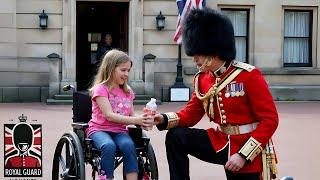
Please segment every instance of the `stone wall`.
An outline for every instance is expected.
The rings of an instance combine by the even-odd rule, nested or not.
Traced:
[[[60,72],[61,84],[75,81],[75,31],[75,5],[78,0],[45,0],[2,0],[0,8],[0,102],[11,102],[42,101],[48,96],[50,81],[49,75],[50,67],[50,60],[46,57],[53,52],[61,57]],[[318,31],[320,27],[318,22],[319,16],[318,8],[320,4],[318,0],[277,0],[207,0],[207,6],[214,8],[243,8],[250,9],[249,52],[249,63],[262,69],[276,99],[283,100],[289,99],[302,100],[320,100],[320,75],[319,71],[320,65],[319,56],[320,49]],[[176,29],[177,9],[175,0],[124,0],[130,3],[129,28],[129,55],[134,58],[134,69],[130,75],[132,85],[141,93],[151,94],[164,101],[168,100],[168,88],[174,84],[176,75],[176,67],[178,55],[178,47],[172,40]],[[312,67],[302,68],[295,67],[289,68],[283,68],[283,26],[284,20],[283,15],[285,9],[303,9],[312,10],[313,14]],[[192,88],[192,81],[195,70],[189,70],[195,67],[191,58],[185,55],[182,48],[182,57],[184,84]],[[48,28],[43,30],[39,28],[39,15],[44,8],[49,17]],[[166,18],[166,27],[159,32],[156,28],[156,16],[161,12]],[[151,69],[145,70],[146,65],[142,58],[147,54],[152,54],[156,56],[154,63]],[[299,95],[294,98],[285,94],[293,89],[297,89]],[[153,80],[142,76],[147,72],[149,76],[153,71]],[[152,85],[153,93],[149,90]]]
[[[49,79],[49,61],[47,57],[50,53],[55,53],[61,56],[62,46],[62,0],[49,0],[45,1],[33,0],[1,0],[0,15],[0,102],[34,102],[45,101],[48,93]],[[49,17],[47,29],[40,29],[39,24],[39,15],[44,8]]]

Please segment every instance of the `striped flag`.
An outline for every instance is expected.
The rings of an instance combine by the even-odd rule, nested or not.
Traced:
[[[201,9],[205,7],[205,0],[176,0],[178,8],[179,13],[177,21],[176,30],[175,34],[173,39],[176,43],[181,44],[182,40],[182,27],[183,21],[189,12],[192,8],[197,8]]]

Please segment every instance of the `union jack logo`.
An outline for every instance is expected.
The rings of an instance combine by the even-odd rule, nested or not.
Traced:
[[[42,129],[41,124],[30,124],[23,122],[16,124],[4,124],[4,171],[5,177],[24,176],[30,177],[33,176],[37,177],[42,176]]]

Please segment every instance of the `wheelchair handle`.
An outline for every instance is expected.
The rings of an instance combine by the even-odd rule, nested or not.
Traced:
[[[74,93],[76,90],[75,86],[69,84],[64,86],[63,85],[63,89],[62,87],[63,91],[67,91],[72,90]]]

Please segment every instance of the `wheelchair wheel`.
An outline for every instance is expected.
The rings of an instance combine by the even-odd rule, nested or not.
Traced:
[[[156,157],[152,146],[151,143],[149,143],[147,149],[146,159],[144,163],[144,169],[145,171],[142,177],[139,177],[139,179],[144,180],[157,180],[159,179],[158,174],[158,170]]]
[[[83,150],[81,144],[77,135],[73,132],[68,132],[70,133],[65,133],[59,140],[55,150],[53,162],[52,173],[52,180],[66,179],[71,180],[85,180],[85,167],[84,163]]]

